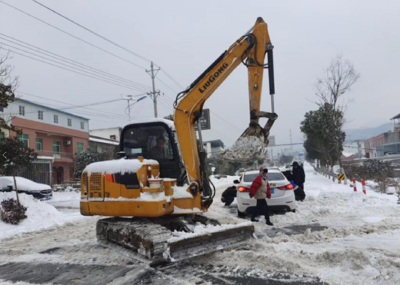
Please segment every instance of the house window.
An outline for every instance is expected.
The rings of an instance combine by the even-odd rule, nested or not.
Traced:
[[[84,144],[80,142],[78,142],[77,145],[77,153],[82,153],[84,150]]]
[[[0,141],[4,139],[5,138],[5,134],[2,132],[0,132]]]
[[[58,115],[54,115],[54,123],[58,124],[59,123],[58,119]]]
[[[68,118],[68,126],[72,126],[72,119]]]
[[[116,135],[110,135],[110,139],[116,140]]]
[[[3,106],[0,105],[0,112],[3,112],[4,110]]]
[[[43,120],[43,111],[40,111],[39,109],[38,114],[38,118],[39,120]]]
[[[43,149],[43,140],[41,139],[36,138],[36,150],[38,151],[42,151]]]
[[[81,122],[81,129],[84,129],[84,122]]]
[[[25,116],[25,107],[23,106],[19,106],[19,115],[24,116]]]
[[[61,142],[59,141],[53,141],[53,153],[56,154],[60,154],[61,152]]]
[[[18,135],[18,140],[25,146],[23,147],[29,148],[29,135],[27,134],[21,134],[23,135]]]

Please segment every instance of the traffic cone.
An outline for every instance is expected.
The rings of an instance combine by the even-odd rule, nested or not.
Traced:
[[[362,186],[363,192],[366,196],[366,187],[365,180],[362,180]]]

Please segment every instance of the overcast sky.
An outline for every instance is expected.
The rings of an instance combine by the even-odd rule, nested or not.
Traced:
[[[274,46],[276,89],[275,109],[279,117],[272,130],[278,144],[288,143],[291,129],[293,142],[303,142],[299,126],[306,112],[317,107],[309,101],[315,100],[314,87],[317,77],[321,76],[333,57],[340,54],[354,64],[361,77],[346,97],[353,100],[348,109],[346,128],[373,127],[388,122],[391,117],[400,113],[399,78],[400,54],[400,1],[255,1],[189,1],[67,0],[61,1],[39,0],[39,1],[88,28],[146,58],[152,60],[175,79],[182,86],[187,86],[205,70],[216,58],[253,25],[257,17],[261,15],[268,24],[271,40]],[[150,69],[150,63],[118,48],[47,10],[30,0],[2,0],[53,25],[87,41],[124,59],[119,59],[84,43],[0,3],[0,33],[4,34],[84,64],[150,87],[152,82],[145,70],[131,63]],[[120,98],[120,94],[138,94],[143,93],[141,88],[130,89],[83,76],[17,55],[10,61],[15,67],[14,74],[20,77],[20,91],[62,102],[56,102],[24,95],[23,98],[62,108],[68,107],[72,104],[83,105]],[[205,140],[220,139],[228,145],[232,145],[249,123],[247,75],[246,66],[240,65],[206,103],[205,107],[211,109],[211,131],[205,131]],[[124,126],[129,119],[125,113],[126,100],[69,111],[90,118],[90,128]],[[172,101],[181,88],[161,71],[157,76],[156,88],[163,92],[158,108],[160,116],[172,114]],[[134,118],[153,117],[153,105],[149,98],[135,105],[131,111]],[[268,93],[268,78],[265,77],[261,110],[270,111],[270,97]],[[0,39],[4,43],[11,43]]]

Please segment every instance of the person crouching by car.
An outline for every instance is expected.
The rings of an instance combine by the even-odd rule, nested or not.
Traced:
[[[271,189],[269,184],[267,178],[268,169],[261,168],[260,169],[260,175],[256,177],[252,184],[250,188],[249,195],[250,193],[250,199],[254,197],[257,201],[256,209],[253,213],[251,220],[253,222],[259,222],[256,220],[256,216],[261,215],[265,215],[266,224],[272,226],[274,225],[270,221],[268,206],[266,200],[271,198]]]
[[[283,171],[282,172],[288,181],[292,184],[295,196],[295,200],[297,201],[304,200],[305,195],[305,193],[303,197],[304,190],[303,192],[300,188],[293,180],[292,173],[291,175],[290,169],[285,169],[287,170]]]
[[[237,188],[234,186],[232,186],[228,188],[222,193],[221,200],[224,204],[225,202],[225,206],[230,206],[236,197],[237,193]]]
[[[295,161],[294,163],[293,161],[293,168],[292,175],[294,183],[296,183],[299,187],[296,191],[297,191],[297,195],[295,192],[297,202],[298,201],[302,201],[305,199],[306,195],[304,189],[305,177],[305,173],[303,168]]]

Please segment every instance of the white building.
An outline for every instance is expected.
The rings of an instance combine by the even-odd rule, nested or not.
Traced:
[[[118,142],[120,141],[120,136],[122,129],[121,127],[114,127],[112,128],[93,129],[88,132],[92,136],[100,137],[101,138],[114,140]]]
[[[209,141],[203,142],[203,145],[206,152],[208,158],[213,157],[214,157],[220,154],[221,151],[225,149],[224,143],[220,140],[212,140],[214,141]]]
[[[344,143],[343,148],[343,153],[351,154],[355,154],[356,156],[356,158],[360,158],[365,157],[366,152],[365,151],[365,146],[364,141],[359,140],[359,141]]]

